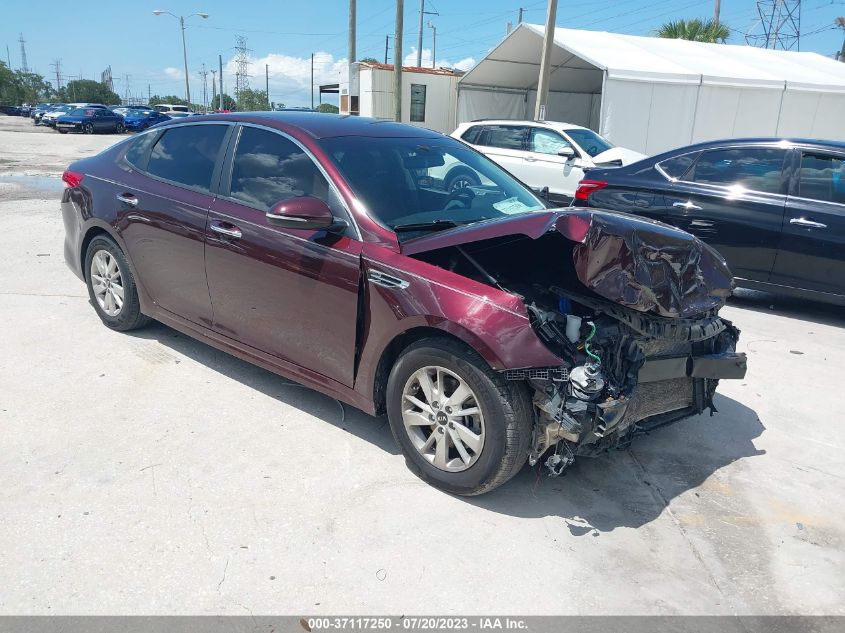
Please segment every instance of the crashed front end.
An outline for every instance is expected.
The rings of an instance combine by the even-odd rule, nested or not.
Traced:
[[[593,456],[604,450],[627,445],[636,434],[715,408],[712,400],[719,380],[745,377],[746,355],[736,352],[739,330],[717,314],[734,287],[730,272],[720,255],[692,235],[666,225],[624,214],[576,209],[549,213],[542,219],[480,232],[485,237],[473,242],[468,231],[461,237],[443,241],[438,248],[418,254],[420,258],[519,295],[524,301],[537,336],[564,364],[555,367],[510,369],[504,372],[507,379],[527,382],[532,390],[536,416],[528,461],[533,465],[542,458],[551,475],[558,475],[578,456]]]

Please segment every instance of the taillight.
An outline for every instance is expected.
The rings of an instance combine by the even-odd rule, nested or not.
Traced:
[[[606,181],[601,181],[588,179],[584,179],[579,182],[575,195],[575,200],[587,201],[590,195],[595,192],[609,185]]]
[[[62,180],[68,188],[73,188],[78,187],[82,183],[84,178],[84,174],[77,172],[66,170],[62,176]]]

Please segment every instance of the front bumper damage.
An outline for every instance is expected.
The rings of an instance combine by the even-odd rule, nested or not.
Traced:
[[[554,288],[568,310],[549,312],[534,309],[535,326],[540,336],[567,345],[573,365],[553,368],[505,371],[506,379],[526,381],[533,390],[536,418],[528,462],[534,465],[548,452],[544,463],[551,477],[558,475],[579,456],[593,456],[605,450],[627,446],[636,434],[678,421],[706,410],[714,411],[713,398],[719,380],[742,378],[746,371],[746,356],[735,351],[739,332],[730,322],[713,314],[697,319],[671,319],[639,313],[628,308]],[[590,312],[589,316],[573,317],[571,312]]]

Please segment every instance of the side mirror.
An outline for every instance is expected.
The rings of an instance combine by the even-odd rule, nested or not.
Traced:
[[[336,228],[340,223],[336,221],[326,202],[317,198],[309,196],[302,196],[289,199],[276,203],[266,214],[267,221],[276,226],[292,229],[300,229],[311,230]]]
[[[574,157],[575,153],[574,149],[570,146],[567,146],[562,148],[558,151],[558,155],[565,158],[570,159]]]

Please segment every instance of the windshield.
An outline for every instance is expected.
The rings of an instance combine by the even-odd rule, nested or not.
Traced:
[[[439,222],[442,226],[448,223],[462,224],[544,209],[544,203],[527,188],[493,162],[458,141],[450,139],[339,137],[322,140],[321,145],[337,166],[356,195],[367,206],[370,216],[389,228]]]
[[[591,130],[587,129],[570,129],[564,131],[577,145],[591,157],[594,157],[614,147],[610,142]]]

